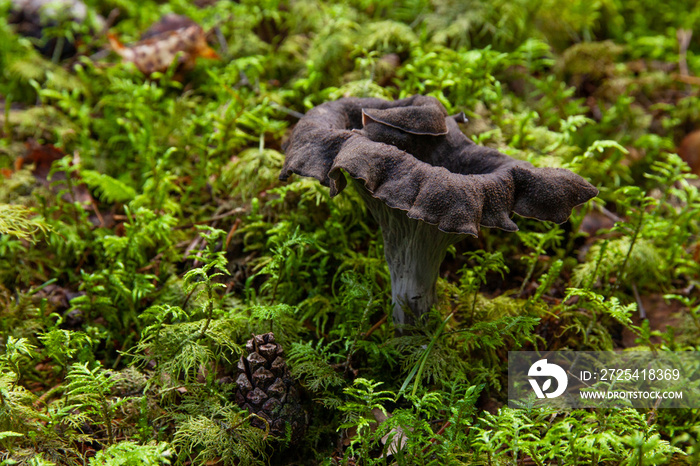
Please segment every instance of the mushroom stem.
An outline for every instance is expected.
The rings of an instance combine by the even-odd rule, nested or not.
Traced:
[[[441,232],[436,226],[408,217],[405,211],[389,207],[382,201],[372,196],[362,183],[355,180],[354,184],[370,212],[381,227],[384,244],[384,250],[391,277],[392,301],[394,305],[393,318],[397,334],[402,334],[404,326],[417,324],[421,316],[429,311],[437,301],[436,284],[440,266],[450,245],[462,240],[466,235]]]

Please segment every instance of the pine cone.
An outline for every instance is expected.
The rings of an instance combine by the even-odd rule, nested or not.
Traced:
[[[301,405],[299,386],[292,377],[283,356],[284,354],[282,347],[276,343],[273,332],[255,336],[246,343],[248,354],[247,358],[241,357],[238,364],[239,374],[237,380],[236,401],[238,405],[263,418],[269,423],[271,434],[277,437],[286,437],[288,424],[291,429],[291,441],[298,441],[303,435],[306,429],[307,419],[307,414]],[[257,428],[265,429],[264,422],[260,419],[255,419],[250,423]]]

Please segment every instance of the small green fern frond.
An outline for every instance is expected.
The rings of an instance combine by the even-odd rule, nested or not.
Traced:
[[[200,415],[190,415],[179,425],[172,444],[179,450],[179,459],[183,461],[188,458],[192,460],[194,464],[204,464],[215,461],[226,466],[232,465],[251,466],[264,465],[266,460],[266,454],[267,432],[250,426],[249,421],[255,415],[245,416],[231,406],[227,406],[210,416]]]
[[[122,441],[109,446],[103,450],[97,452],[95,456],[89,460],[88,466],[157,466],[171,464],[171,459],[174,455],[168,443],[164,442],[154,442],[144,445],[140,445],[132,441]]]
[[[136,195],[136,191],[131,187],[119,180],[107,175],[91,170],[81,170],[80,174],[83,180],[90,188],[96,192],[102,202],[111,203],[117,202],[122,203],[126,203],[132,200]]]
[[[344,384],[344,380],[340,374],[333,368],[329,360],[333,356],[339,357],[339,355],[332,355],[327,347],[322,347],[321,342],[315,347],[312,341],[307,343],[293,343],[288,352],[288,361],[291,371],[295,378],[303,380],[306,386],[313,392],[322,392],[334,387],[339,387]]]

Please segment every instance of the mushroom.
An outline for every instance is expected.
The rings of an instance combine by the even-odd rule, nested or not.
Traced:
[[[379,99],[346,98],[320,105],[312,109],[299,121],[285,145],[286,157],[280,179],[285,180],[292,174],[314,177],[329,188],[333,197],[346,187],[347,181],[341,170],[347,173],[373,216],[381,227],[385,253],[391,276],[393,319],[399,332],[404,325],[412,325],[437,302],[436,285],[440,265],[448,247],[469,235],[477,236],[481,226],[517,232],[518,227],[510,218],[512,211],[522,216],[560,223],[566,222],[573,208],[596,196],[599,190],[566,168],[537,168],[527,162],[511,158],[493,149],[477,145],[460,131],[457,123],[466,121],[463,113],[450,117],[441,103],[433,97],[417,95],[392,102]]]

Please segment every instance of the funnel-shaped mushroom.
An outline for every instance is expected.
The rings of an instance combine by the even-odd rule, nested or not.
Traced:
[[[461,132],[456,122],[465,122],[463,114],[450,117],[436,98],[418,95],[393,102],[376,99],[347,98],[323,104],[312,109],[299,121],[285,147],[286,158],[280,179],[285,180],[293,173],[318,179],[335,196],[345,188],[347,182],[340,169],[349,175],[382,230],[386,258],[391,272],[394,323],[398,326],[413,322],[436,303],[435,287],[440,265],[449,246],[469,235],[477,236],[480,226],[513,231],[519,229],[509,216],[514,212],[522,216],[561,223],[567,220],[573,208],[596,196],[598,191],[581,177],[565,169],[533,167],[530,163],[514,159],[489,148],[476,145]]]

